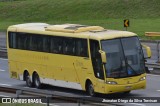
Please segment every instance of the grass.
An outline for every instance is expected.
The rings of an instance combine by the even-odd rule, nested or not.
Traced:
[[[91,25],[99,25],[104,27],[107,29],[126,30],[123,26],[123,20],[125,19],[129,19],[130,21],[130,26],[127,30],[137,33],[141,38],[145,38],[143,34],[147,31],[159,31],[160,21],[160,11],[159,13],[160,7],[160,1],[158,0],[78,0],[24,0],[12,0],[5,2],[0,2],[0,12],[1,10],[0,19],[0,31],[6,31],[7,27],[10,25],[22,23],[35,22],[43,22],[51,24],[71,23],[75,23]]]

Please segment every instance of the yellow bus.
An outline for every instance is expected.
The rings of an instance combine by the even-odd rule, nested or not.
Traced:
[[[77,24],[73,24],[51,25],[44,23],[24,23],[26,24],[21,24],[9,26],[7,33],[7,45],[10,77],[20,80],[26,81],[27,86],[32,87],[41,88],[43,84],[47,84],[61,87],[74,89],[87,91],[89,95],[93,96],[97,93],[107,94],[121,92],[128,93],[132,90],[140,89],[144,89],[146,85],[145,60],[140,42],[136,34],[131,32],[125,31],[109,30],[99,26],[90,26]],[[148,57],[152,55],[149,47],[145,46]]]

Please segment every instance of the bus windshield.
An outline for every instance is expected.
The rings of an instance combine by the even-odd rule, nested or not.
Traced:
[[[138,37],[128,37],[126,38],[121,38],[109,40],[102,40],[101,42],[102,46],[102,50],[106,52],[107,63],[105,64],[106,74],[107,78],[121,78],[135,76],[145,73],[144,58],[142,48],[140,43]]]

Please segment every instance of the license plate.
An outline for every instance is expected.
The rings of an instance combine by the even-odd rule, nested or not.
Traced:
[[[155,68],[148,67],[148,70],[153,71],[154,69]]]
[[[124,88],[128,89],[131,89],[131,86],[127,86]]]

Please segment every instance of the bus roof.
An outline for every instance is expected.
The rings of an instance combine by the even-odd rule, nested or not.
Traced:
[[[76,24],[67,24],[55,25],[51,25],[44,23],[25,23],[27,24],[23,24],[13,25],[8,28],[8,31],[13,31],[13,29],[18,32],[22,32],[35,33],[43,33],[51,35],[54,34],[62,36],[66,36],[79,37],[95,39],[100,40],[106,39],[110,39],[124,37],[136,36],[136,34],[131,32],[125,31],[112,30],[104,29],[103,27],[97,26],[91,26]]]

